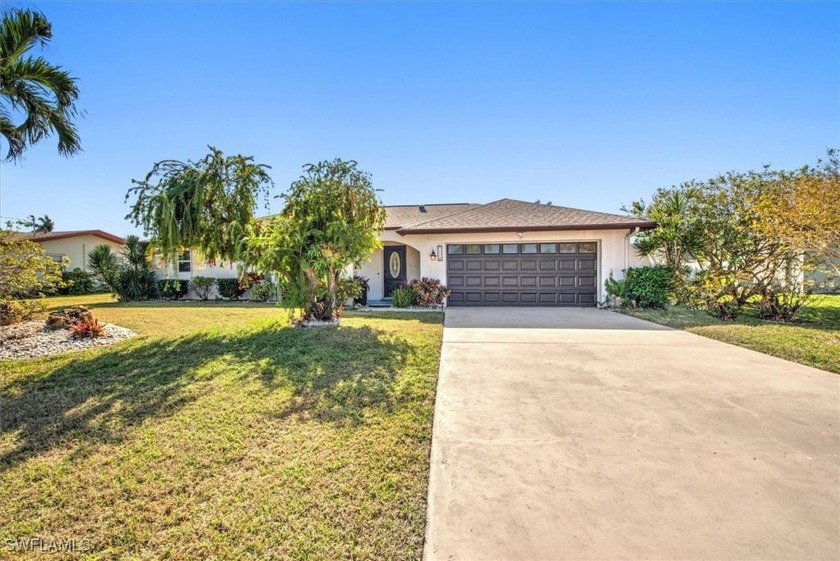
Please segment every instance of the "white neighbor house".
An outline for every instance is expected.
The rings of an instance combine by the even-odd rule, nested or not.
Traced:
[[[77,231],[57,231],[46,233],[19,233],[23,237],[40,244],[46,254],[59,264],[66,258],[69,262],[65,269],[71,271],[76,268],[86,272],[91,272],[88,261],[88,253],[98,245],[108,245],[115,254],[121,255],[124,242],[123,238],[101,230],[79,230]]]
[[[439,279],[453,291],[446,305],[457,306],[593,306],[604,299],[604,281],[610,274],[621,279],[624,268],[649,264],[647,259],[639,256],[632,244],[632,236],[641,229],[653,227],[654,223],[631,217],[507,199],[486,204],[442,204],[386,206],[386,224],[380,236],[384,246],[373,253],[367,261],[347,272],[369,278],[368,302],[387,302],[393,289],[410,280],[427,277]],[[178,265],[177,277],[181,279],[203,276],[221,278],[238,276],[236,264],[207,265],[198,262],[186,251]],[[157,262],[159,278],[172,277],[172,265],[166,270]]]

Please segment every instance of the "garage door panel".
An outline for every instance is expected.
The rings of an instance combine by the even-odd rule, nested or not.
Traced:
[[[448,284],[452,292],[448,302],[452,306],[592,306],[596,303],[597,280],[597,242],[552,242],[535,244],[474,244],[469,246],[470,251],[448,253]]]

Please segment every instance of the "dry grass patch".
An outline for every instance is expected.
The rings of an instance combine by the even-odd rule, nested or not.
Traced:
[[[340,328],[288,329],[283,309],[259,304],[119,304],[78,296],[99,318],[137,330],[139,337],[108,349],[0,365],[0,521],[0,540],[34,536],[57,539],[90,539],[96,558],[324,558],[417,559],[422,550],[433,402],[442,329],[439,313],[348,317]]]

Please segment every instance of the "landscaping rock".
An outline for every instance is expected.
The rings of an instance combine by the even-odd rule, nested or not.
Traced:
[[[87,307],[79,305],[66,308],[56,311],[50,313],[46,321],[47,329],[56,330],[67,329],[73,325],[88,320],[93,320],[93,316]]]
[[[27,322],[0,327],[0,361],[42,357],[65,352],[82,350],[112,345],[135,335],[133,331],[126,328],[111,324],[105,324],[105,332],[102,337],[77,339],[73,338],[69,332],[64,330],[51,330],[44,327],[44,323],[40,321]]]

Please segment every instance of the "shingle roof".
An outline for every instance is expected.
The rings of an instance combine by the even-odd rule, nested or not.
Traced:
[[[385,206],[386,214],[385,230],[393,230],[409,227],[417,224],[463,212],[483,205],[464,203],[448,204],[408,205],[403,205]]]
[[[533,203],[509,199],[502,199],[483,205],[475,205],[461,212],[457,212],[408,226],[403,226],[397,230],[401,234],[509,231],[557,230],[647,228],[654,227],[655,223],[632,217],[545,204]]]
[[[120,244],[124,244],[124,239],[120,237],[101,230],[94,230],[60,231],[55,231],[44,233],[39,233],[23,232],[19,233],[20,236],[38,242],[69,238],[86,235],[91,235]]]

